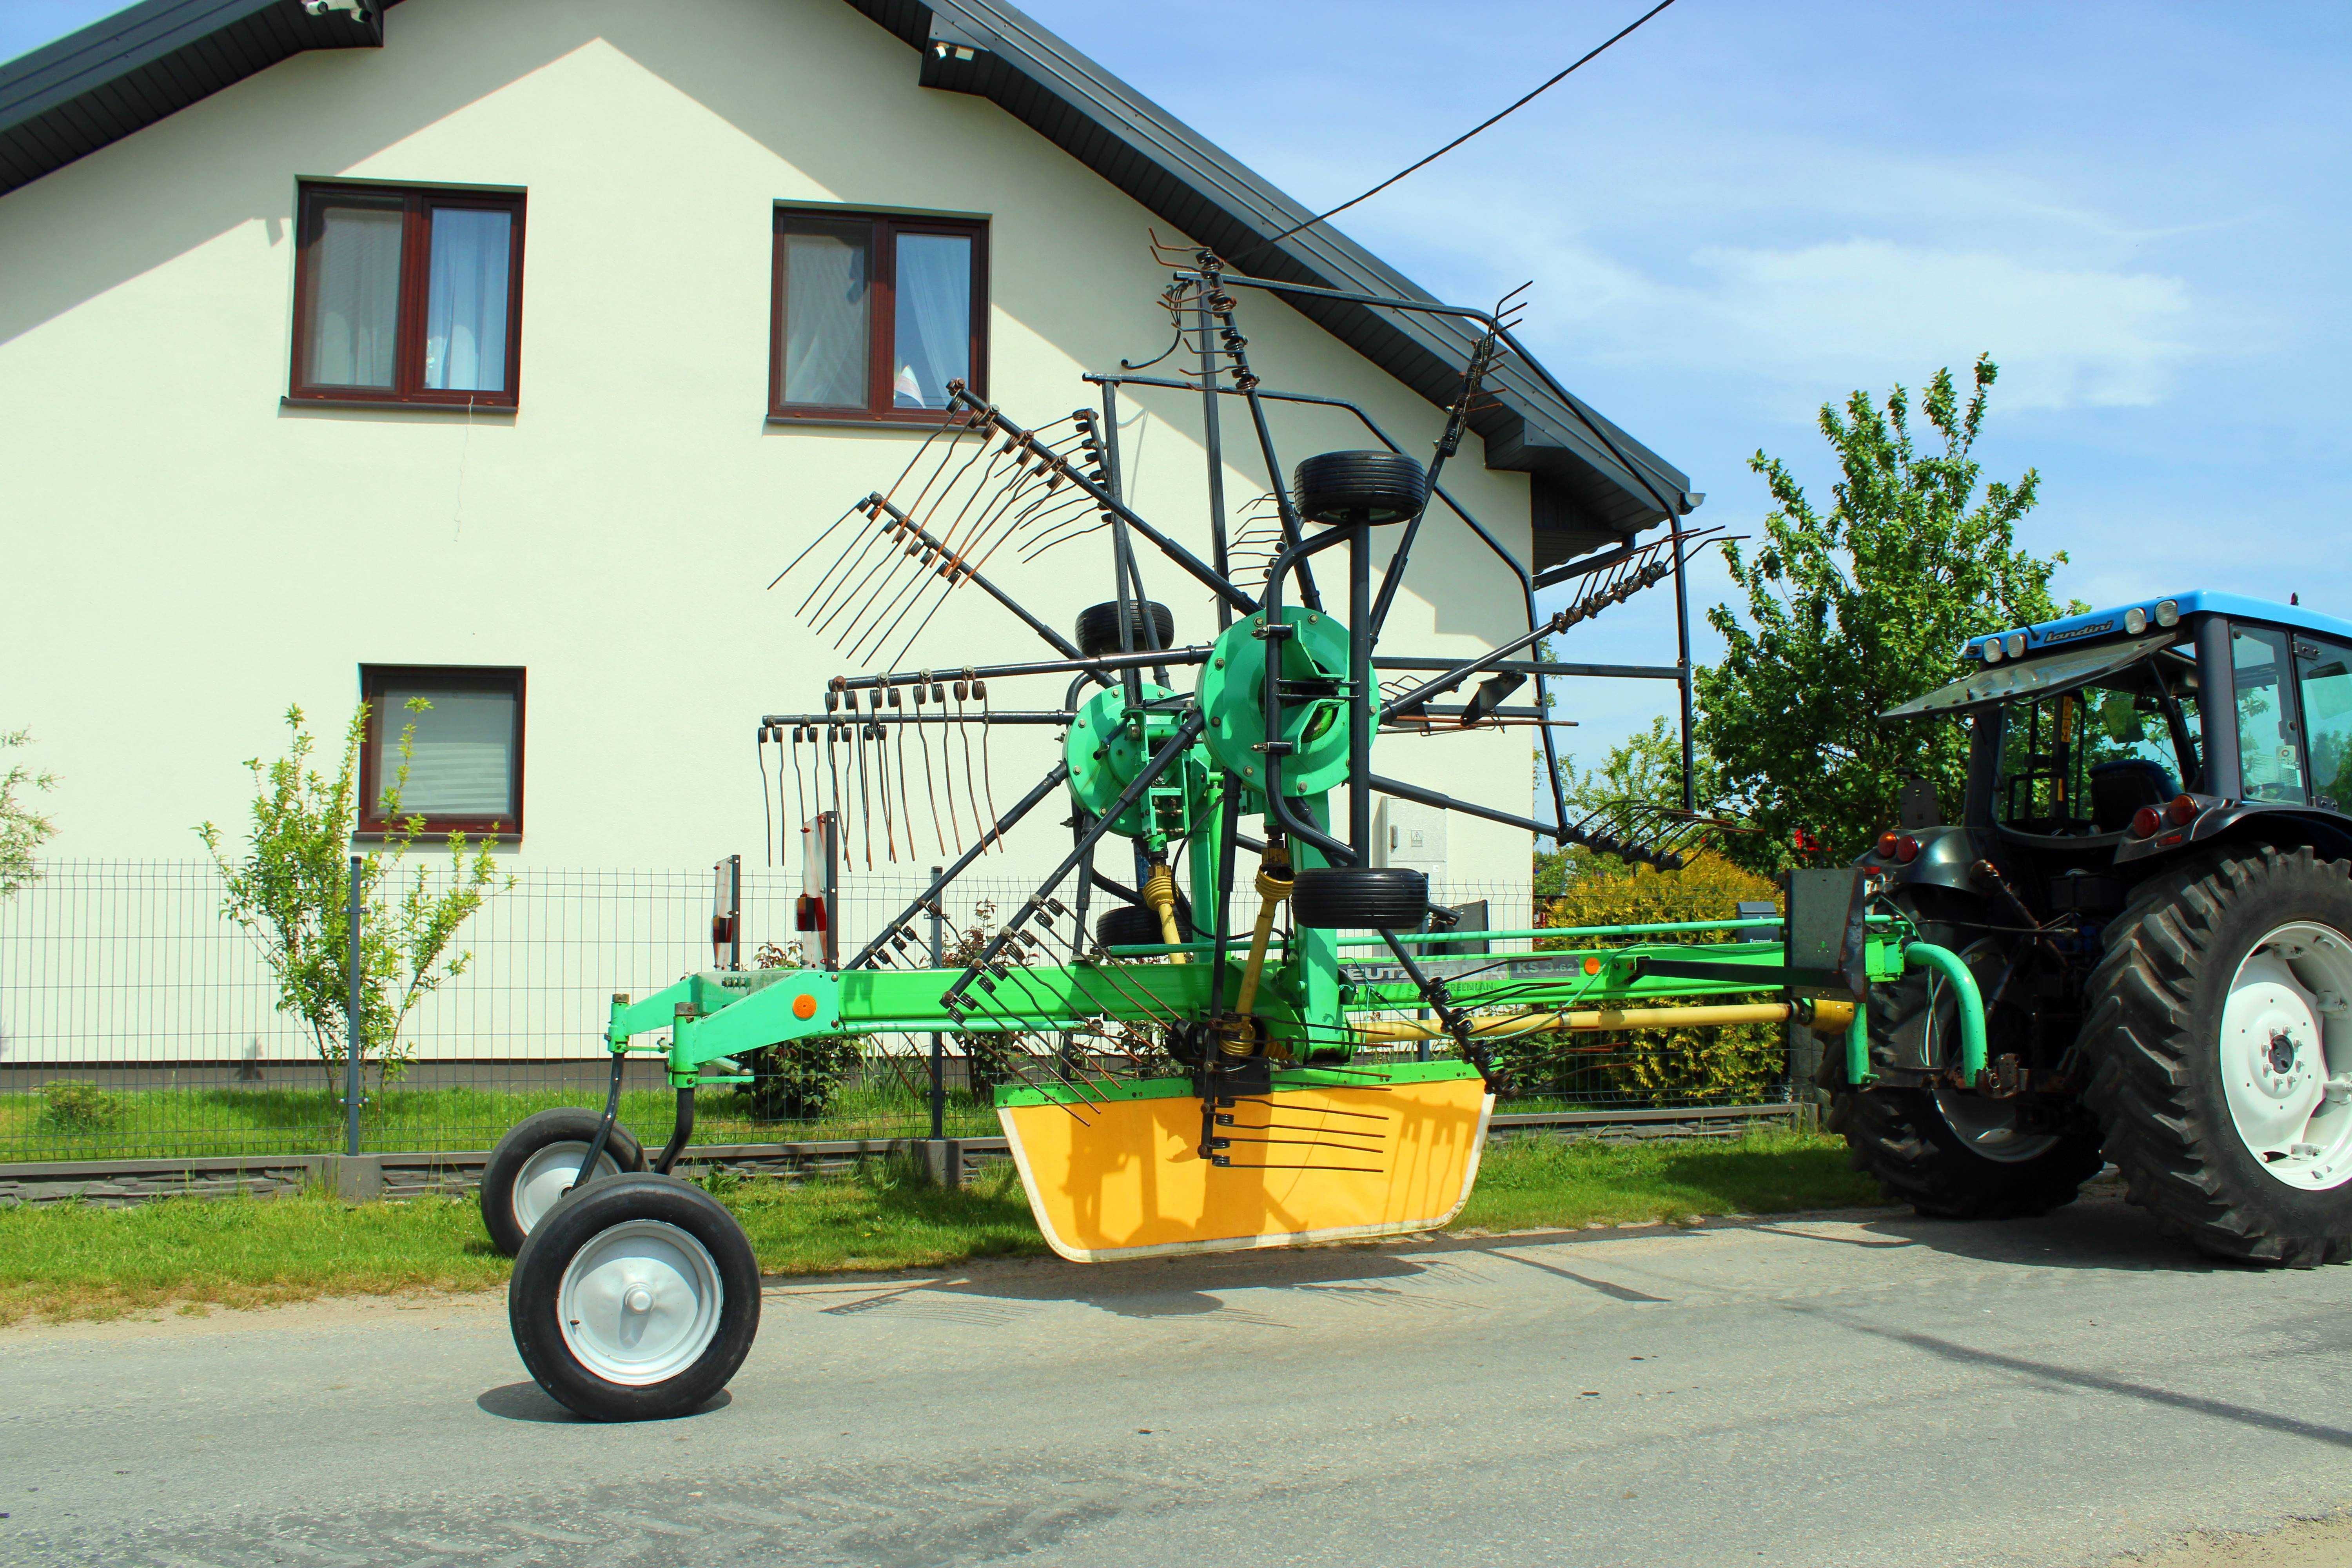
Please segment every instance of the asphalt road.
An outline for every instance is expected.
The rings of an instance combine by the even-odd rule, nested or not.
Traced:
[[[2352,1268],[2284,1274],[2210,1267],[2157,1237],[2136,1211],[2106,1199],[2039,1221],[1968,1227],[1888,1215],[1494,1238],[1086,1268],[1039,1261],[934,1276],[776,1284],[766,1298],[761,1340],[723,1403],[677,1423],[609,1428],[574,1422],[523,1379],[499,1298],[313,1305],[265,1313],[0,1331],[0,1562],[266,1564],[1028,1563],[2079,1564],[2158,1546],[2194,1528],[2260,1531],[2352,1502]]]

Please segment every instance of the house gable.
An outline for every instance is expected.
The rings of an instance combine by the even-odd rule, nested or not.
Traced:
[[[921,86],[988,99],[1175,227],[1272,279],[1428,301],[1431,297],[1360,247],[1322,225],[1269,246],[1266,239],[1311,216],[1296,202],[1019,11],[987,0],[846,0],[911,49]],[[313,14],[302,0],[148,0],[0,69],[0,195],[293,55],[311,49],[385,47],[384,9],[341,0]],[[1697,504],[1685,476],[1591,409],[1525,365],[1510,363],[1490,383],[1496,396],[1473,419],[1489,467],[1528,472],[1545,497],[1533,540],[1536,568],[1639,531]],[[1476,336],[1465,323],[1294,294],[1286,302],[1423,397],[1441,405],[1452,396]]]

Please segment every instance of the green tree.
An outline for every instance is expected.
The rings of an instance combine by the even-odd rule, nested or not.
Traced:
[[[462,831],[448,834],[449,866],[438,888],[428,866],[405,864],[425,819],[398,814],[414,748],[415,720],[403,725],[392,780],[383,793],[381,815],[389,824],[380,846],[360,856],[362,1013],[355,1031],[350,1014],[349,915],[360,760],[367,731],[367,704],[361,704],[349,722],[338,770],[329,778],[309,766],[314,745],[299,707],[289,707],[289,754],[273,762],[247,761],[257,786],[247,847],[232,861],[218,826],[207,821],[196,828],[224,880],[224,911],[255,936],[279,986],[278,1009],[299,1017],[313,1035],[331,1089],[341,1085],[347,1046],[356,1034],[362,1063],[374,1065],[380,1089],[402,1076],[413,1050],[400,1043],[401,1027],[422,998],[466,972],[472,954],[447,951],[462,925],[489,896],[513,884],[497,871],[491,837],[472,847]],[[411,713],[430,708],[421,697],[410,700]]]
[[[1801,829],[1818,839],[1823,858],[1842,861],[1860,853],[1873,834],[1895,821],[1903,777],[1923,775],[1955,806],[1965,784],[1966,735],[1950,721],[1880,725],[1880,713],[1954,678],[1957,650],[1969,637],[2057,615],[2047,584],[2064,553],[2041,558],[2016,546],[2015,529],[2038,499],[2038,472],[1979,488],[1980,466],[1972,456],[1998,370],[1989,356],[1978,359],[1965,405],[1948,368],[1935,374],[1917,406],[1929,426],[1924,452],[1915,444],[1910,395],[1898,384],[1881,405],[1856,390],[1841,411],[1824,404],[1819,421],[1842,471],[1829,512],[1818,511],[1784,462],[1758,451],[1749,467],[1766,479],[1775,506],[1754,554],[1726,545],[1727,570],[1748,600],[1745,622],[1726,604],[1707,616],[1727,645],[1721,663],[1696,672],[1700,734],[1712,756],[1727,807],[1766,831],[1726,842],[1725,851],[1763,870],[1785,857]]]
[[[34,856],[41,845],[55,833],[51,819],[32,810],[29,795],[52,791],[57,782],[54,773],[35,772],[20,763],[11,763],[0,775],[0,899],[10,897],[38,879],[39,869]],[[30,742],[28,731],[0,732],[0,752],[20,748]]]

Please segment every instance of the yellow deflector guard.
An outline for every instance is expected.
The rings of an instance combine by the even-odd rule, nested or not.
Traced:
[[[1463,1063],[1412,1063],[1374,1068],[1276,1070],[1269,1091],[1219,1107],[1213,1135],[1226,1142],[1209,1160],[1202,1157],[1202,1108],[1189,1079],[1144,1079],[1113,1085],[1001,1089],[998,1111],[1037,1222],[1055,1252],[1074,1261],[1093,1262],[1408,1234],[1439,1228],[1459,1213],[1474,1183],[1493,1101],[1476,1070]]]

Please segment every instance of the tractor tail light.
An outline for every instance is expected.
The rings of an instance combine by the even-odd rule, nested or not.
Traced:
[[[1890,830],[1882,833],[1877,838],[1875,845],[1875,853],[1881,858],[1891,859],[1895,858],[1896,845],[1901,835]]]
[[[2152,837],[2163,825],[2164,814],[2153,806],[2142,806],[2135,813],[2130,829],[2134,837],[2142,839]]]
[[[2198,814],[2198,805],[2193,797],[2184,793],[2175,797],[2168,805],[2167,814],[2174,825],[2184,825],[2191,821]]]
[[[1920,848],[1918,841],[1912,836],[1889,830],[1881,834],[1876,840],[1875,852],[1880,858],[1893,860],[1899,864],[1908,864],[1916,858]]]

